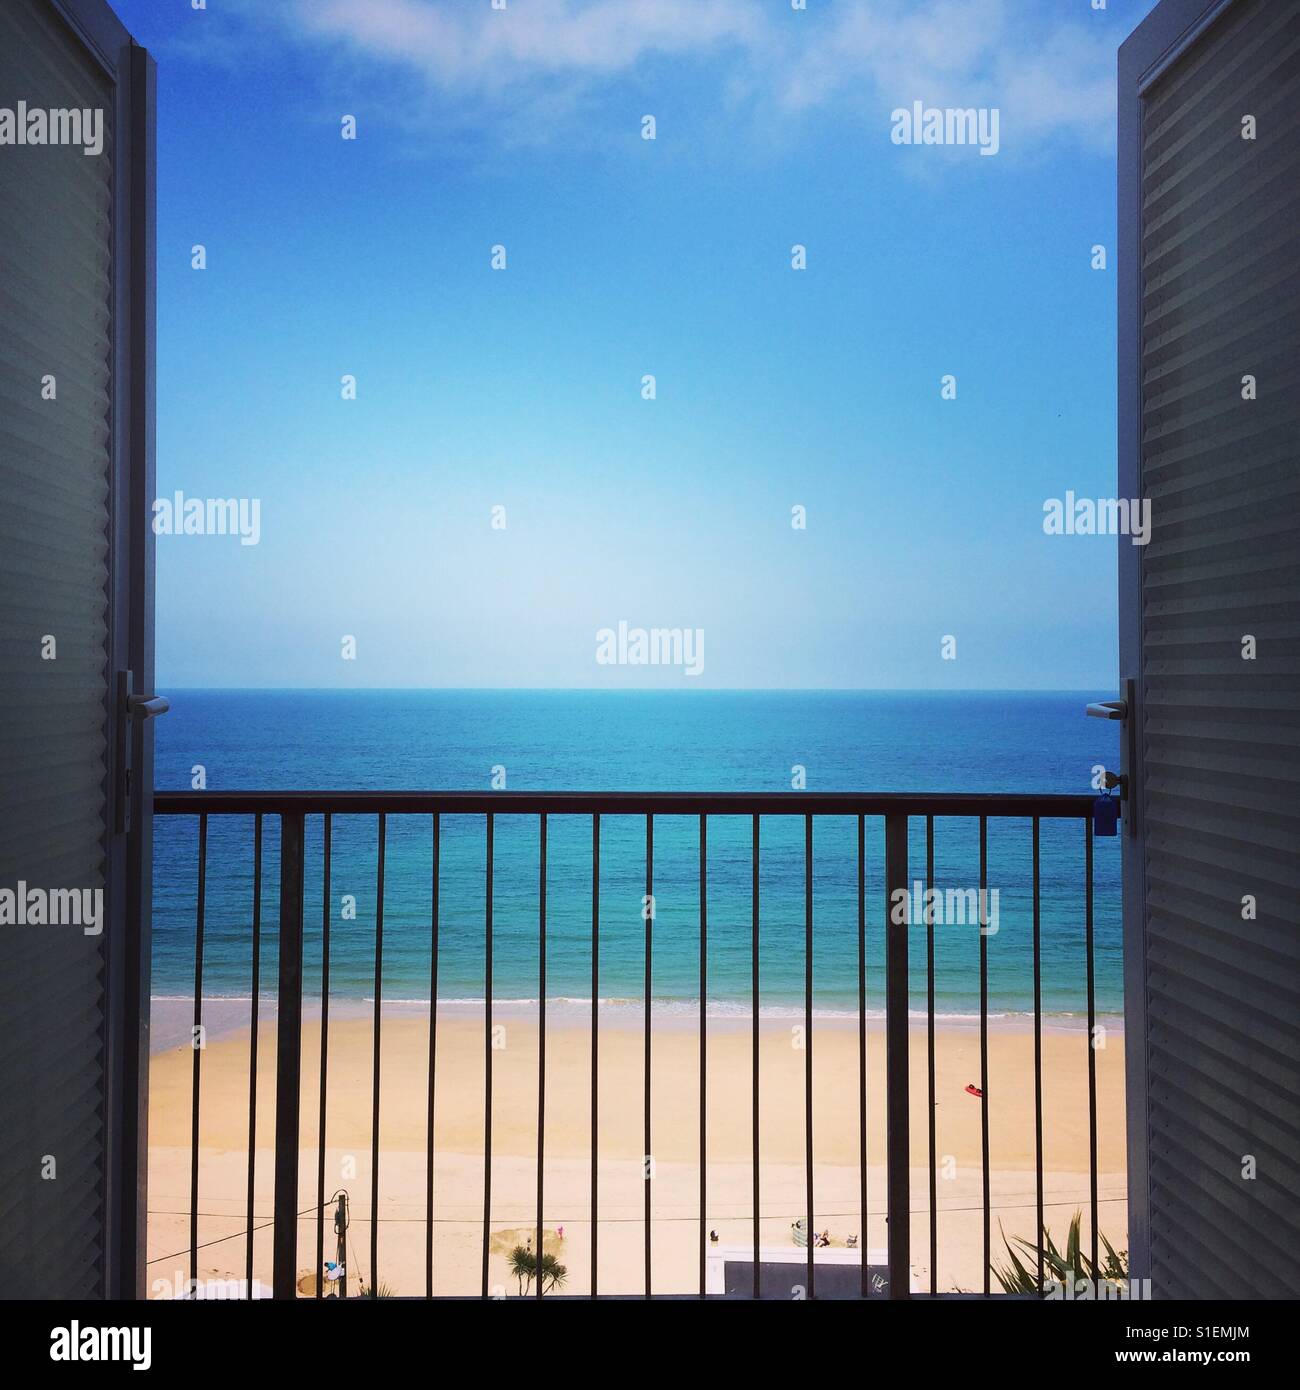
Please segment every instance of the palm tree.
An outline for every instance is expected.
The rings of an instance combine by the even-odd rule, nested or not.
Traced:
[[[509,1258],[510,1273],[516,1278],[520,1295],[522,1296],[526,1286],[530,1287],[536,1272],[536,1262],[530,1249],[522,1245],[517,1245],[512,1251]],[[545,1274],[545,1258],[542,1266]]]
[[[557,1256],[553,1254],[543,1254],[541,1264],[543,1291],[560,1287],[564,1284],[567,1278],[567,1267],[559,1263]]]

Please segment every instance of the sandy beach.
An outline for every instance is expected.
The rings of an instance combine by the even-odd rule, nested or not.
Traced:
[[[328,1030],[328,1096],[325,1121],[325,1197],[342,1187],[350,1194],[349,1277],[414,1296],[425,1292],[426,1143],[429,1041],[428,1006],[386,1006],[382,1020],[378,1266],[370,1270],[373,1023],[369,1005],[335,1006]],[[864,1242],[859,1199],[858,1032],[851,1018],[815,1018],[813,1027],[815,1227],[841,1249],[852,1236],[873,1251],[885,1248],[884,1024],[868,1022],[868,1209]],[[485,1040],[481,1008],[439,1009],[435,1082],[434,1287],[439,1294],[478,1294],[482,1243]],[[686,1293],[699,1289],[699,1020],[655,1014],[652,1061],[652,1243],[654,1291]],[[199,1278],[242,1278],[245,1268],[250,1056],[246,1001],[208,1009],[209,1031],[201,1056]],[[599,1288],[602,1293],[640,1293],[643,1286],[643,1025],[640,1011],[623,1005],[602,1012],[599,1036]],[[548,1242],[567,1270],[564,1293],[590,1291],[591,1037],[589,1017],[573,1009],[547,1013],[544,1216]],[[939,1291],[980,1288],[982,1281],[981,1100],[964,1089],[980,1080],[979,1027],[945,1021],[936,1027],[937,1275]],[[494,1012],[490,1285],[514,1296],[506,1255],[536,1224],[538,1036],[536,1011],[514,1005]],[[151,1296],[168,1296],[188,1274],[192,1054],[176,1012],[155,1002],[155,1045],[150,1082],[149,1248]],[[752,1037],[748,1018],[709,1019],[707,1083],[707,1224],[724,1247],[752,1241]],[[1006,1019],[989,1024],[988,1092],[994,1260],[1003,1252],[1000,1234],[1032,1236],[1035,1222],[1035,1113],[1032,1027]],[[762,1245],[791,1247],[791,1223],[804,1214],[805,1056],[798,1019],[763,1018],[759,1027]],[[1060,1238],[1079,1207],[1089,1230],[1087,1031],[1073,1022],[1045,1024],[1043,1034],[1043,1160],[1047,1227]],[[1125,1245],[1123,1035],[1112,1028],[1097,1056],[1099,1226],[1118,1246]],[[274,1009],[263,1005],[258,1050],[254,1275],[270,1284],[275,1065]],[[321,1028],[311,1015],[303,1027],[299,1267],[308,1288],[315,1268]],[[911,1031],[912,1268],[918,1287],[930,1288],[926,1032],[916,1024]],[[326,1259],[334,1254],[331,1218],[326,1221]]]

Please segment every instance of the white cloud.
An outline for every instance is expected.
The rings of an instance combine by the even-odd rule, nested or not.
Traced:
[[[708,53],[726,45],[749,45],[762,40],[762,11],[750,0],[521,0],[498,12],[484,0],[454,5],[417,0],[300,0],[296,15],[305,32],[318,38],[348,42],[366,54],[415,68],[446,90],[502,88],[541,77],[608,76],[629,70],[650,53],[673,55]]]
[[[846,109],[879,121],[894,107],[920,100],[930,105],[999,106],[1005,148],[1025,150],[1061,138],[1104,148],[1113,132],[1115,44],[1120,34],[1102,12],[1083,11],[1063,20],[1061,6],[1001,0],[836,0],[836,4],[791,12],[781,0],[510,0],[504,12],[478,0],[296,0],[274,11],[297,38],[324,49],[333,61],[357,61],[401,76],[403,95],[417,89],[426,100],[455,106],[457,127],[477,126],[486,139],[497,124],[542,109],[561,121],[643,75],[647,64],[661,58],[696,63],[692,80],[734,110],[738,93],[764,113]]]
[[[930,0],[926,3],[860,2],[837,9],[837,22],[815,37],[781,77],[781,97],[791,108],[817,107],[836,100],[894,108],[919,100],[929,106],[997,106],[1003,113],[1004,144],[1024,150],[1061,133],[1091,146],[1109,143],[1114,126],[1114,32],[1086,22],[1046,19],[1037,7],[1023,3],[1009,6],[1001,0]]]

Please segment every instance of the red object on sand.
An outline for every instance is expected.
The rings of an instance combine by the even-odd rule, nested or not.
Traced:
[[[983,1093],[981,1089],[972,1083],[967,1085],[965,1089],[967,1093],[978,1098],[983,1098]]]

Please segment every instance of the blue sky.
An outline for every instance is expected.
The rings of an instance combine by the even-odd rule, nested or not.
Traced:
[[[803,12],[777,0],[490,0],[249,3],[117,0],[119,15],[159,61],[158,493],[260,499],[260,543],[209,535],[158,537],[158,685],[329,686],[1111,688],[1115,685],[1115,538],[1044,535],[1044,500],[1115,493],[1114,64],[1116,47],[1152,5],[1146,0],[1005,0],[810,0]],[[890,111],[914,103],[999,109],[1000,150],[893,144]],[[595,633],[618,624],[704,629],[705,670],[597,665]],[[1093,244],[1107,247],[1108,269],[1091,269]],[[807,270],[790,268],[794,244],[807,246]],[[191,269],[192,245],[206,247],[207,270]],[[357,399],[341,399],[342,375],[356,376]],[[943,375],[957,377],[956,400],[941,399]],[[641,139],[643,115],[656,116],[656,140]],[[790,527],[793,506],[807,508],[807,530]],[[357,139],[341,139],[343,116],[356,116]]]

